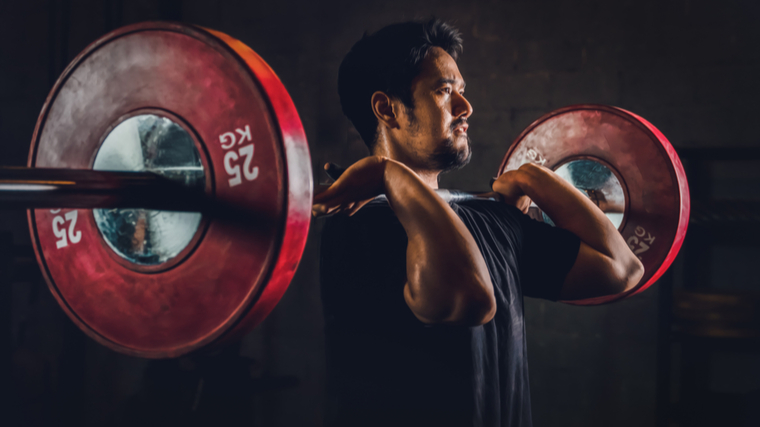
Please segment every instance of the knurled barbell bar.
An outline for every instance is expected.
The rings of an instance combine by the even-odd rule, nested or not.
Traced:
[[[301,258],[311,220],[312,170],[306,138],[293,102],[272,69],[246,45],[224,34],[192,25],[155,22],[132,25],[113,31],[92,44],[74,60],[55,84],[37,121],[27,168],[0,169],[0,197],[5,207],[27,207],[33,246],[45,280],[64,311],[90,337],[116,351],[143,357],[175,357],[222,343],[243,334],[264,319],[285,292]],[[661,133],[641,117],[614,107],[583,105],[556,110],[534,122],[511,146],[498,173],[531,161],[551,168],[591,197],[608,215],[646,267],[645,277],[629,294],[581,301],[573,304],[601,304],[645,290],[667,269],[681,246],[689,214],[689,196],[684,171],[672,147]],[[450,201],[473,196],[445,189],[438,194]],[[539,220],[552,221],[538,210],[533,212]]]

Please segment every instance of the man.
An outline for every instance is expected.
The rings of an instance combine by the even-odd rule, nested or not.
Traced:
[[[361,39],[346,56],[339,71],[339,91],[343,109],[369,147],[371,155],[348,168],[329,189],[315,197],[314,215],[338,213],[327,220],[322,236],[321,277],[326,328],[328,375],[326,424],[345,426],[531,426],[522,295],[558,300],[571,300],[623,292],[634,287],[644,270],[612,224],[591,201],[547,169],[530,164],[504,174],[492,184],[502,201],[476,200],[448,204],[434,193],[440,174],[468,163],[471,148],[467,133],[472,107],[464,96],[465,83],[455,62],[463,46],[459,33],[445,23],[436,20],[391,25]],[[533,220],[524,214],[532,198],[555,222],[556,228]]]

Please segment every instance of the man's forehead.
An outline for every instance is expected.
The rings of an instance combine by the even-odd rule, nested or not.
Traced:
[[[439,47],[432,47],[428,53],[422,63],[420,74],[418,78],[426,80],[436,84],[443,84],[447,83],[464,85],[465,84],[454,59],[445,51]]]

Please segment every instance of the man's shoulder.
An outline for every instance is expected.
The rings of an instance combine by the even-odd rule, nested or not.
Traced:
[[[481,225],[486,225],[497,224],[501,226],[506,225],[516,226],[522,218],[522,212],[514,206],[502,202],[489,199],[482,199],[474,198],[452,203],[451,206],[460,217],[464,220],[470,219]]]
[[[352,216],[339,214],[328,217],[322,230],[322,242],[334,242],[328,245],[342,246],[359,242],[375,242],[396,241],[400,239],[406,239],[405,231],[395,214],[386,201],[376,200],[369,203]]]

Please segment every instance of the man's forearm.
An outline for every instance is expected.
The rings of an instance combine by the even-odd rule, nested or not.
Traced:
[[[519,174],[517,180],[524,193],[534,201],[552,220],[558,227],[566,229],[577,235],[582,241],[595,250],[611,258],[623,250],[627,256],[628,250],[627,246],[615,227],[598,207],[587,197],[569,183],[548,169],[532,164],[526,164],[515,172]]]
[[[531,198],[550,217],[558,227],[566,229],[578,236],[582,242],[578,258],[566,278],[562,293],[564,298],[574,299],[612,294],[629,290],[637,284],[644,271],[641,263],[630,250],[621,235],[612,223],[596,205],[572,185],[547,169],[533,164],[525,164],[515,171],[507,172],[516,174],[514,179],[524,194]]]
[[[445,202],[410,169],[402,164],[388,159],[384,175],[387,199],[408,235],[407,260],[407,284],[404,291],[406,302],[419,319],[427,323],[447,323],[473,325],[488,322],[495,314],[495,302],[493,288],[487,268],[477,245],[469,231],[449,205]]]

